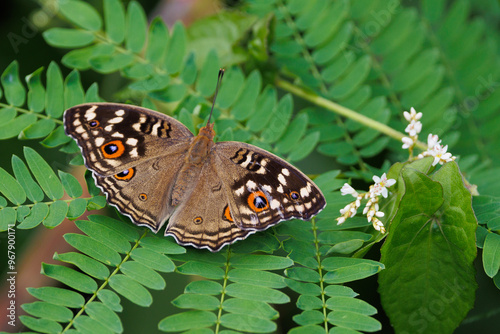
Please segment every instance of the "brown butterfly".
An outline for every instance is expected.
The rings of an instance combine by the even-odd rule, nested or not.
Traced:
[[[92,171],[96,183],[107,196],[107,201],[138,225],[147,227],[156,233],[168,219],[165,235],[171,235],[181,244],[217,251],[226,245],[245,238],[251,234],[268,228],[282,221],[296,218],[306,220],[319,213],[327,204],[321,191],[307,176],[284,160],[258,147],[240,142],[213,142],[215,133],[209,119],[206,126],[201,128],[198,135],[194,136],[184,125],[175,119],[155,111],[131,105],[112,103],[88,103],[75,106],[64,111],[64,123],[66,134],[74,138],[81,149],[87,168]],[[224,71],[220,70],[216,95]]]

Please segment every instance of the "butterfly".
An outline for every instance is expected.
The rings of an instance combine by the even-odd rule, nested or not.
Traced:
[[[106,195],[107,201],[139,226],[145,226],[157,233],[168,219],[165,235],[174,237],[179,244],[203,248],[215,252],[227,245],[286,220],[295,218],[307,220],[320,212],[327,204],[320,189],[304,174],[286,161],[267,151],[252,145],[241,142],[214,142],[214,124],[208,120],[195,137],[186,126],[174,118],[152,110],[131,105],[114,103],[87,103],[68,108],[64,114],[65,133],[75,139],[82,152],[86,167],[91,171],[96,184]],[[220,71],[217,86],[217,92],[222,75]]]

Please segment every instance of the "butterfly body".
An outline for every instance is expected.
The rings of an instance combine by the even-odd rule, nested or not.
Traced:
[[[217,251],[224,246],[258,231],[266,229],[284,220],[295,218],[307,220],[321,211],[327,203],[318,187],[304,174],[284,160],[256,146],[238,142],[214,142],[215,132],[211,123],[201,129],[196,137],[182,124],[173,118],[151,110],[129,105],[109,103],[93,103],[75,106],[66,111],[64,117],[66,133],[75,139],[82,151],[87,168],[91,170],[96,183],[106,195],[108,202],[118,208],[120,212],[130,217],[135,224],[148,227],[156,233],[169,220],[164,235],[171,235],[181,244]]]

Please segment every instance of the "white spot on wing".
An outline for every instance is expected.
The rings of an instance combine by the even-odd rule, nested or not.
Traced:
[[[118,110],[115,112],[116,117],[117,116],[123,116],[125,113],[126,112],[122,109]]]
[[[104,144],[105,139],[103,137],[99,137],[95,139],[96,146],[100,147],[101,146]]]
[[[290,174],[288,169],[284,168],[283,168],[281,172],[286,176],[289,176]]]
[[[137,131],[140,132],[141,130],[141,124],[139,123],[135,123],[131,126]]]
[[[108,122],[112,124],[115,124],[120,123],[124,120],[123,119],[122,117],[117,117],[110,119]]]
[[[88,109],[85,113],[85,117],[88,122],[96,117],[96,113],[94,112],[97,108],[99,106],[92,106],[92,107]]]
[[[136,145],[138,142],[139,141],[135,138],[128,138],[126,141],[127,144],[132,146],[136,146]]]
[[[271,209],[276,209],[280,207],[281,205],[279,201],[275,199],[273,199],[270,204]]]
[[[244,186],[239,187],[241,188],[236,189],[235,193],[237,193],[235,194],[239,196],[243,195],[244,191]]]
[[[130,152],[130,154],[132,157],[136,157],[138,156],[137,147],[133,148]]]
[[[283,174],[279,174],[278,177],[278,179],[281,184],[286,186],[287,184],[285,177],[284,178]]]
[[[284,192],[283,187],[282,185],[279,185],[277,189],[277,190],[279,193],[283,193]]]
[[[124,135],[118,132],[116,132],[111,135],[113,137],[120,138],[124,138]]]
[[[85,128],[84,130],[83,126],[79,126],[75,128],[75,130],[77,133],[81,133],[85,132]]]
[[[250,191],[256,188],[256,186],[257,186],[255,182],[251,180],[247,181],[246,185],[247,187]]]
[[[113,125],[109,125],[105,127],[104,130],[108,132],[112,131],[113,127]]]
[[[263,185],[265,186],[262,186],[262,190],[263,189],[269,193],[273,190],[272,189],[271,186],[267,185]]]
[[[307,189],[307,187],[304,187],[300,189],[300,193],[301,197],[308,197],[310,193]]]

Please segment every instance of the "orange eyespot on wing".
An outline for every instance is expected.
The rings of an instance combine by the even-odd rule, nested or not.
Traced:
[[[257,213],[269,209],[269,202],[265,194],[261,191],[255,191],[250,194],[247,199],[247,202],[250,208]]]
[[[139,199],[142,201],[146,201],[148,197],[147,194],[143,193],[139,194]]]
[[[203,218],[199,216],[197,217],[193,220],[194,225],[195,224],[198,225],[202,223],[203,222]]]
[[[223,212],[223,219],[230,222],[234,222],[234,220],[231,213],[230,209],[228,205],[227,204]]]
[[[292,200],[296,201],[300,199],[300,194],[296,191],[291,191],[289,195]]]
[[[99,121],[95,120],[92,120],[88,122],[89,126],[92,128],[96,128],[100,125]]]
[[[101,150],[103,154],[104,157],[107,158],[111,159],[120,157],[125,152],[125,148],[123,144],[120,140],[115,140],[110,142],[109,142],[101,146]]]
[[[128,169],[123,171],[117,174],[115,174],[115,178],[119,180],[127,181],[131,180],[135,173],[135,169],[134,168],[130,168]]]

